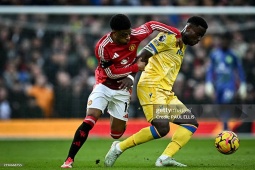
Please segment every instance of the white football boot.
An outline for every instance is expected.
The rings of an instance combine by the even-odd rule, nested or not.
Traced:
[[[173,166],[182,167],[186,167],[187,165],[181,163],[176,161],[172,158],[170,157],[166,157],[168,158],[161,160],[163,159],[159,158],[156,160],[155,166],[159,167],[168,166]]]
[[[109,167],[113,166],[113,165],[119,156],[120,156],[122,152],[120,151],[116,148],[116,144],[120,143],[118,142],[120,141],[114,141],[111,146],[110,150],[108,152],[105,157],[104,165],[107,167]]]

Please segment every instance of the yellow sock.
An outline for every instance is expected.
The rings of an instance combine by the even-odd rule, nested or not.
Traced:
[[[153,127],[155,126],[151,126],[142,129],[138,132],[121,142],[119,144],[121,150],[124,151],[127,149],[132,147],[149,141],[155,139],[160,138],[160,137],[155,128]]]
[[[186,143],[190,140],[192,136],[194,131],[196,130],[196,127],[192,125],[186,125],[184,127],[180,126],[178,128],[175,132],[172,137],[172,141],[170,142],[162,154],[162,155],[166,155],[170,157],[173,157]],[[188,126],[193,129],[192,130],[193,132],[192,132],[186,128]]]

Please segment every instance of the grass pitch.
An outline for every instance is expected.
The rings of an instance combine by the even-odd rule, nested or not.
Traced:
[[[31,169],[40,170],[52,170],[61,169],[60,167],[66,157],[71,141],[72,140],[0,140],[0,169],[13,170],[33,170]],[[128,150],[121,155],[113,167],[109,168],[104,168],[104,157],[108,150],[113,140],[109,139],[88,139],[83,147],[76,156],[75,163],[73,169],[82,170],[106,169],[119,170],[141,170],[160,169],[154,166],[155,161],[167,145],[170,140],[165,138],[147,143]],[[255,159],[254,155],[255,151],[255,139],[241,139],[239,151],[231,155],[224,155],[219,153],[214,146],[214,139],[193,139],[182,149],[175,155],[175,159],[189,166],[185,168],[173,167],[165,167],[162,169],[176,169],[181,170],[181,169],[204,170],[216,170],[236,169],[240,170],[255,169]]]

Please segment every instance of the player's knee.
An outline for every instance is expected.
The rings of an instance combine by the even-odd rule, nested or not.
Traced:
[[[161,138],[162,137],[163,137],[167,135],[170,130],[169,122],[165,123],[159,124],[155,124],[154,126]]]
[[[169,120],[153,120],[152,124],[156,129],[160,136],[162,137],[166,136],[169,132],[170,131]]]
[[[162,137],[166,136],[169,132],[170,131],[170,127],[169,126],[166,126],[162,127],[156,128],[160,136]]]
[[[186,112],[182,114],[181,114],[179,119],[174,119],[173,122],[174,123],[178,125],[185,124],[194,125],[192,126],[198,127],[199,125],[197,121],[195,116],[190,112]]]
[[[110,134],[113,139],[118,139],[124,134],[125,130],[121,132],[111,130],[111,133]]]

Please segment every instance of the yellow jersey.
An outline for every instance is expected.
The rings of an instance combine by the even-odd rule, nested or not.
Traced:
[[[159,33],[156,37],[149,42],[143,49],[147,50],[153,54],[153,56],[149,58],[148,64],[147,65],[142,73],[137,86],[155,87],[171,91],[180,69],[183,59],[184,54],[186,47],[183,43],[183,49],[176,47],[176,38],[174,34],[170,33]]]

